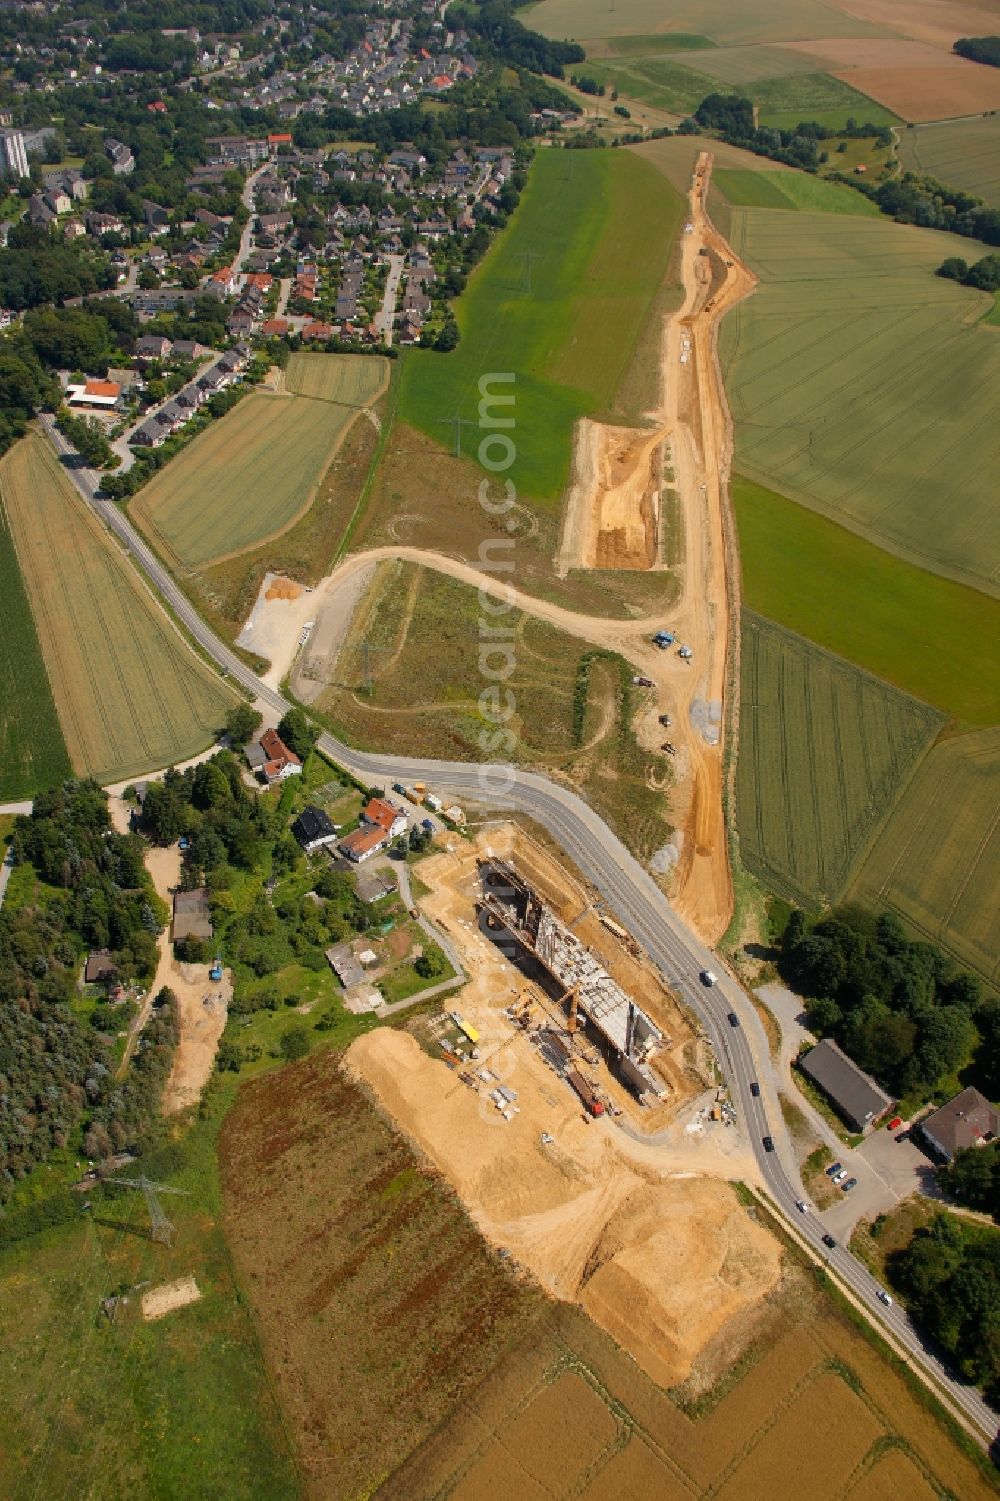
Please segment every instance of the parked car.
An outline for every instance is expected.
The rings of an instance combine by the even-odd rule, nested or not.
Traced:
[[[842,1171],[842,1164],[838,1161],[836,1161],[825,1170],[827,1175],[832,1178]]]
[[[773,1140],[769,1135],[765,1135],[762,1139],[762,1143],[765,1151],[770,1153],[774,1151],[774,1145]]]
[[[847,1193],[853,1190],[857,1185],[858,1180],[854,1177],[850,1177],[841,1185],[843,1193]]]
[[[435,833],[435,827],[431,819],[423,819],[421,822],[421,827],[427,832],[431,834]]]
[[[847,1177],[847,1172],[842,1168],[832,1176],[832,1181],[836,1184],[842,1184]]]
[[[887,1307],[891,1307],[893,1303],[891,1296],[884,1290],[880,1289],[877,1294],[879,1300]]]
[[[634,686],[651,687],[655,686],[653,680],[647,676],[635,675],[632,680]]]
[[[760,1098],[760,1087],[758,1081],[752,1081],[750,1084],[750,1092],[752,1097],[756,1098]]]
[[[392,783],[392,790],[402,796],[407,796],[407,789],[401,782]]]
[[[828,1233],[824,1233],[822,1237],[822,1241],[828,1248],[832,1249],[836,1247],[837,1243],[833,1236]]]
[[[902,1118],[898,1115],[889,1121],[887,1129],[891,1131],[895,1130],[902,1125]]]

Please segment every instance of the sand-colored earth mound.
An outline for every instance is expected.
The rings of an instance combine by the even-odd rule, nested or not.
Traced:
[[[652,1378],[666,1387],[685,1379],[697,1354],[726,1323],[762,1299],[780,1276],[780,1249],[775,1239],[749,1219],[728,1185],[705,1177],[656,1171],[648,1151],[630,1156],[630,1141],[609,1123],[585,1124],[569,1090],[555,1080],[542,1108],[520,1076],[507,1081],[519,1089],[522,1111],[508,1124],[406,1033],[382,1029],[355,1040],[347,1055],[347,1068],[373,1091],[399,1127],[424,1151],[456,1189],[487,1239],[507,1249],[553,1296],[579,1304],[632,1355]]]

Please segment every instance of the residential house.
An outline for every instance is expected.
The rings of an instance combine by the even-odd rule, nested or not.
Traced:
[[[110,953],[106,948],[88,953],[83,972],[83,980],[85,984],[106,984],[116,979],[118,972],[117,968]]]
[[[302,761],[282,740],[275,729],[269,728],[262,733],[258,742],[247,747],[246,758],[251,768],[269,784],[285,780],[292,775],[300,775],[302,771]]]
[[[402,810],[384,798],[371,798],[361,813],[361,822],[367,826],[380,828],[391,838],[405,831],[408,826],[407,816]]]
[[[307,805],[292,825],[292,833],[307,854],[334,844],[337,839],[337,830],[325,811],[312,805]]]
[[[127,440],[130,446],[157,448],[165,442],[167,435],[166,431],[153,419],[148,419],[135,428]]]
[[[82,385],[69,383],[66,388],[69,407],[87,407],[106,410],[120,409],[123,390],[118,382],[89,379]]]
[[[340,852],[353,862],[359,864],[386,848],[390,841],[390,837],[382,828],[369,826],[360,828],[340,841],[338,848]]]
[[[135,169],[135,158],[127,145],[113,138],[107,138],[104,143],[104,149],[111,163],[114,175],[128,175]]]
[[[163,361],[170,357],[172,349],[171,341],[163,335],[143,335],[136,341],[135,352],[136,358],[141,361],[152,360]]]
[[[143,212],[146,226],[157,229],[169,227],[169,210],[152,200],[143,200]]]
[[[949,1163],[960,1152],[994,1139],[1000,1132],[1000,1115],[976,1088],[969,1086],[921,1122],[920,1130],[932,1149]]]

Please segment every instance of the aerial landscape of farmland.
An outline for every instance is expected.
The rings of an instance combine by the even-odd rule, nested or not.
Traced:
[[[226,0],[18,0],[0,13],[0,1499],[31,1501],[985,1501],[1000,1494],[1000,327],[1000,0]]]

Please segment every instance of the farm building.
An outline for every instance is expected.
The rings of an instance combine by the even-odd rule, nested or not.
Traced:
[[[121,404],[122,388],[117,382],[89,379],[82,385],[69,383],[66,388],[69,407],[87,407],[106,410],[115,410]]]
[[[337,831],[325,811],[309,804],[302,812],[292,825],[292,833],[306,853],[310,853],[333,844],[337,837]]]
[[[208,891],[203,887],[188,891],[178,891],[174,892],[172,937],[174,942],[190,939],[210,941],[213,936]]]
[[[863,1132],[877,1120],[893,1103],[892,1098],[851,1060],[832,1039],[824,1039],[799,1059],[799,1067],[822,1090],[838,1113],[853,1130]]]
[[[977,1089],[969,1086],[921,1123],[921,1130],[932,1149],[949,1162],[960,1152],[994,1138],[1000,1130],[1000,1115]]]

